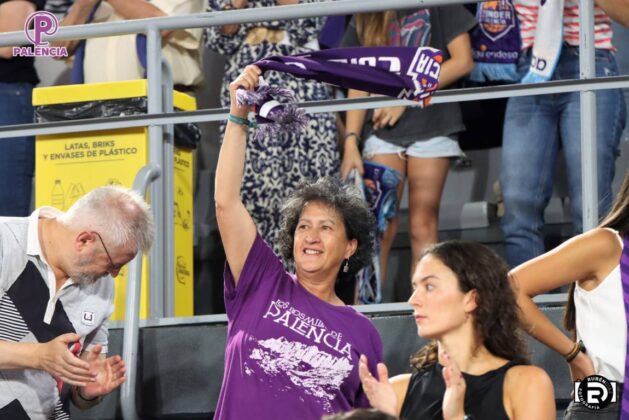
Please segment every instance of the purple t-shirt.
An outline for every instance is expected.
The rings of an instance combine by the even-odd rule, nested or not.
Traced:
[[[362,389],[358,374],[359,354],[367,355],[372,373],[376,373],[375,364],[382,361],[382,342],[376,328],[367,318],[350,307],[332,305],[317,298],[301,286],[294,277],[285,271],[281,262],[258,234],[245,263],[236,288],[229,267],[225,267],[225,304],[229,321],[223,382],[215,416],[217,420],[236,419],[276,420],[281,419],[304,419],[320,420],[321,415],[348,411],[355,407],[368,407],[369,403]]]

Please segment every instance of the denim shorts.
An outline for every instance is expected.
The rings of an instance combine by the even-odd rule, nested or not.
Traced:
[[[373,134],[366,139],[363,150],[363,158],[368,159],[380,154],[398,154],[403,160],[407,156],[419,158],[456,158],[464,155],[455,137],[441,136],[431,138],[427,140],[417,141],[406,148],[402,147],[381,139]]]

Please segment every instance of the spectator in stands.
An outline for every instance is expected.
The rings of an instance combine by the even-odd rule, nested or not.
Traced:
[[[134,191],[118,187],[102,187],[92,191],[78,200],[65,214],[51,207],[41,207],[25,218],[0,218],[0,391],[0,419],[33,419],[68,418],[70,399],[78,408],[88,408],[98,403],[101,397],[118,387],[125,379],[125,364],[119,356],[106,357],[108,341],[107,319],[113,311],[114,286],[112,277],[140,251],[148,251],[154,236],[153,220],[148,205]]]
[[[35,163],[34,139],[31,135],[17,138],[0,139],[0,216],[28,216],[30,209],[32,194],[32,181]],[[24,124],[33,122],[32,89],[40,81],[34,66],[34,57],[12,57],[12,47],[0,47],[0,125]],[[29,0],[25,1],[7,0],[0,0],[0,32],[22,31],[29,15],[37,10],[42,10],[47,0]]]
[[[518,293],[518,303],[521,309],[523,323],[530,334],[541,342],[565,357],[569,364],[572,380],[579,380],[596,373],[611,381],[624,382],[627,328],[619,262],[629,230],[629,172],[627,172],[619,193],[610,212],[597,228],[572,238],[555,249],[515,268],[510,275]],[[565,322],[567,328],[573,335],[572,339],[568,337],[543,315],[531,298],[535,296],[565,285],[570,285]],[[582,414],[591,412],[579,402],[571,402],[566,413],[566,419],[583,419]],[[620,412],[620,403],[610,405],[596,412],[597,418],[617,419]]]
[[[450,163],[450,159],[464,155],[457,142],[457,134],[464,130],[459,104],[453,103],[432,105],[424,109],[402,106],[379,108],[372,113],[365,110],[351,110],[347,112],[346,128],[341,174],[344,179],[355,167],[362,176],[364,172],[362,158],[384,166],[398,173],[402,180],[397,187],[397,208],[401,199],[405,178],[409,179],[409,230],[412,252],[412,272],[422,250],[427,246],[438,241],[437,232],[439,205]],[[359,14],[351,21],[342,45],[346,47],[387,45],[416,47],[429,46],[443,50],[444,58],[439,79],[439,88],[447,87],[470,72],[473,66],[469,32],[476,24],[475,17],[460,4],[432,8]],[[381,279],[385,280],[389,252],[397,231],[398,217],[393,215],[382,235],[380,251]],[[349,89],[348,98],[369,96],[366,92]],[[359,150],[363,137],[362,156]]]
[[[249,139],[242,186],[242,198],[262,237],[279,253],[278,238],[280,230],[281,208],[285,201],[301,182],[338,174],[339,160],[335,118],[334,113],[317,113],[309,116],[309,124],[301,134],[281,134],[266,137],[260,140]],[[207,47],[227,58],[221,96],[222,105],[228,107],[230,102],[229,85],[247,65],[267,56],[276,55],[291,55],[320,49],[317,38],[325,20],[324,16],[309,18],[217,26],[207,29]],[[271,71],[264,74],[267,84],[289,88],[299,101],[331,100],[330,89],[323,83],[295,78],[288,74]],[[214,11],[286,5],[315,2],[320,0],[210,0],[210,8]]]
[[[414,292],[409,301],[413,308],[419,335],[434,340],[413,356],[411,362],[416,371],[412,374],[400,375],[389,380],[386,365],[378,364],[378,378],[373,377],[366,368],[367,358],[361,357],[360,374],[364,389],[374,407],[392,415],[397,415],[405,419],[463,419],[465,415],[478,419],[554,419],[556,415],[552,384],[549,377],[542,369],[526,364],[526,346],[520,332],[515,294],[508,279],[508,268],[502,259],[485,246],[467,241],[448,241],[428,247],[422,255],[412,279]]]
[[[75,52],[75,61],[72,74],[72,83],[94,83],[141,79],[146,77],[146,38],[144,34],[130,34],[121,36],[92,38],[84,41],[67,41],[63,43],[71,53]],[[205,0],[153,0],[149,2],[144,0],[76,0],[61,25],[74,25],[92,22],[96,23],[167,16],[180,16],[203,12],[205,8]],[[203,30],[198,28],[162,32],[162,55],[170,65],[176,90],[191,93],[203,80],[200,53]]]
[[[230,84],[231,107],[217,166],[215,196],[217,219],[227,259],[225,271],[225,302],[229,321],[224,376],[215,419],[277,419],[281,418],[320,419],[322,415],[369,406],[358,376],[358,362],[361,353],[367,353],[373,362],[382,360],[382,342],[373,324],[353,308],[345,306],[335,293],[334,285],[339,277],[354,275],[368,260],[373,249],[372,225],[373,218],[357,192],[342,186],[330,176],[305,184],[294,192],[284,206],[279,246],[285,259],[294,261],[295,275],[286,272],[280,260],[257,232],[254,222],[241,200],[240,189],[245,164],[248,108],[236,104],[236,88],[255,89],[261,72],[257,66],[248,66],[242,74]]]
[[[514,267],[545,252],[543,235],[544,211],[551,197],[557,156],[560,150],[565,158],[571,214],[575,233],[582,232],[582,186],[580,114],[580,91],[547,95],[510,97],[507,104],[503,135],[502,159],[500,179],[505,211],[501,224],[504,235],[506,259],[510,266]],[[598,210],[600,215],[608,212],[612,199],[611,188],[621,135],[626,122],[626,107],[622,89],[606,89],[596,91],[597,163]],[[565,0],[562,23],[559,10],[559,21],[550,24],[563,30],[563,38],[558,34],[560,51],[556,55],[545,58],[547,68],[555,68],[549,80],[580,79],[579,38],[580,22],[578,0]],[[596,77],[619,75],[612,41],[612,24],[610,17],[623,21],[627,14],[627,2],[623,0],[601,0],[595,2],[594,13],[595,26],[594,31]],[[542,29],[537,34],[539,0],[513,0],[519,19],[522,47],[518,70],[520,76],[537,73],[529,70],[532,60],[532,49],[548,40],[552,31]],[[527,82],[544,79],[526,78]]]

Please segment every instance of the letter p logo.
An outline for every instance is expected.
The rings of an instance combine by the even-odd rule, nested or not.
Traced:
[[[55,34],[58,30],[58,21],[55,15],[49,12],[43,11],[39,11],[30,15],[25,24],[24,30],[27,38],[34,46],[47,46],[49,43],[43,40],[43,35],[47,35],[50,36]],[[29,30],[32,24],[34,37],[32,37]]]

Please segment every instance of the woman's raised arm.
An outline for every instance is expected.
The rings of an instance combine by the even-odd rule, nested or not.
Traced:
[[[260,68],[254,66],[247,66],[241,75],[229,85],[231,99],[230,116],[226,126],[225,133],[219,155],[215,180],[215,200],[217,221],[227,260],[234,279],[237,283],[248,254],[253,244],[256,234],[256,226],[241,200],[240,190],[244,169],[247,131],[248,127],[246,123],[249,110],[246,106],[238,106],[236,99],[236,89],[241,88],[252,90],[258,85],[258,79],[261,74]]]

